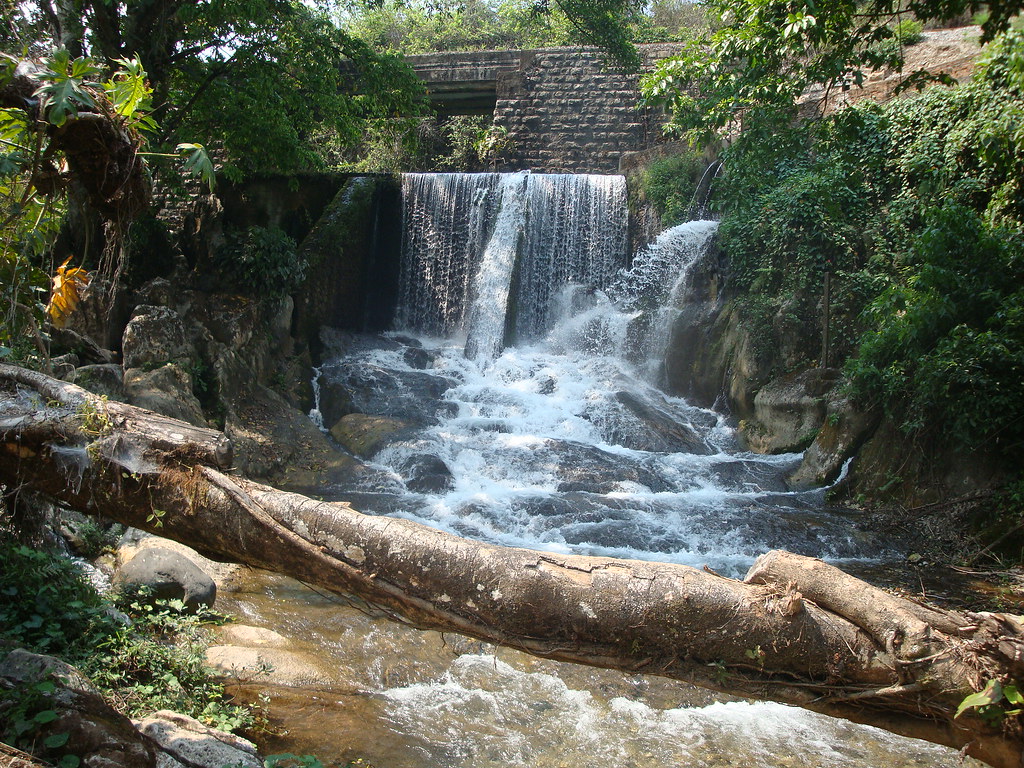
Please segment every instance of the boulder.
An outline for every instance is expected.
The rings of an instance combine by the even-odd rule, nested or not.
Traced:
[[[147,549],[156,549],[169,550],[178,554],[192,562],[194,566],[214,580],[218,592],[230,592],[243,591],[250,578],[251,568],[235,563],[213,561],[200,555],[194,550],[184,545],[135,528],[128,528],[118,542],[116,554],[117,563],[122,566]]]
[[[864,411],[855,407],[849,398],[841,393],[827,399],[825,420],[814,440],[805,452],[802,463],[788,479],[789,485],[796,490],[833,483],[841,472],[843,464],[857,452],[879,423],[880,415],[877,411]]]
[[[634,428],[623,431],[619,436],[621,440],[620,444],[630,449],[657,452],[682,452],[700,455],[707,455],[714,452],[704,441],[692,425],[683,420],[683,414],[674,412],[666,401],[657,403],[627,391],[616,392],[616,400],[635,421]]]
[[[106,396],[111,400],[123,402],[127,399],[124,384],[124,373],[122,368],[119,364],[108,363],[79,366],[76,370],[75,383],[93,393]]]
[[[322,690],[335,688],[344,684],[334,664],[321,653],[276,647],[233,645],[217,645],[206,650],[206,663],[230,683],[284,686],[294,688],[314,688]]]
[[[289,644],[288,638],[273,630],[256,626],[241,624],[227,624],[219,629],[218,635],[222,645],[231,645],[247,647],[283,648]]]
[[[195,350],[190,342],[181,316],[172,308],[160,306],[142,305],[135,308],[133,316],[126,326],[122,340],[123,365],[125,369],[162,366],[167,363],[175,363],[187,369],[192,367],[196,361]]]
[[[212,578],[201,570],[189,559],[177,552],[153,546],[143,550],[119,568],[114,577],[115,583],[145,588],[155,599],[182,600],[188,609],[195,611],[202,607],[212,607],[216,597],[216,586]]]
[[[571,441],[550,439],[545,441],[545,448],[536,453],[542,460],[551,462],[556,466],[559,479],[557,489],[558,493],[575,492],[606,494],[621,490],[625,484],[643,485],[654,493],[670,490],[668,484],[655,473],[645,467],[639,462],[620,455],[612,456],[594,446]]]
[[[353,458],[338,450],[306,414],[292,407],[275,391],[257,385],[250,386],[247,396],[233,402],[226,412],[224,430],[234,446],[235,466],[246,478],[270,480],[276,487],[289,490],[303,491],[334,484],[345,483],[361,471],[362,465]]]
[[[141,368],[125,369],[124,380],[125,395],[129,403],[194,425],[204,427],[208,426],[199,401],[192,392],[192,375],[176,363],[169,363],[152,370],[145,370]]]
[[[354,413],[342,417],[331,429],[331,436],[341,445],[359,457],[370,458],[391,442],[398,439],[414,426],[411,422],[396,418]]]
[[[413,492],[434,494],[448,492],[453,486],[453,476],[451,471],[444,461],[434,454],[413,454],[403,461],[397,468],[405,483],[408,490]]]
[[[182,765],[192,768],[263,768],[263,763],[257,754],[255,745],[244,738],[209,727],[189,716],[160,709],[149,717],[133,722],[140,732],[154,741],[163,753]]]
[[[425,424],[434,424],[457,413],[457,404],[444,400],[444,393],[458,383],[453,379],[419,370],[394,369],[360,360],[341,359],[322,365],[320,379],[320,408],[326,424],[333,424],[348,413],[373,414]]]
[[[754,418],[741,424],[741,434],[748,447],[755,452],[777,454],[804,450],[814,440],[826,417],[826,396],[838,380],[839,372],[831,369],[807,369],[794,376],[773,380],[759,390],[754,399]]]

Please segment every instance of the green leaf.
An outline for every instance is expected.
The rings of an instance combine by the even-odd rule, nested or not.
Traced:
[[[199,176],[208,186],[212,193],[215,182],[215,173],[213,164],[203,144],[187,143],[177,144],[176,151],[182,155],[185,160],[185,169],[188,173]]]
[[[86,78],[98,76],[100,70],[92,60],[85,57],[80,57],[72,61],[67,51],[62,49],[45,62],[47,68],[33,75],[33,79],[43,84],[34,93],[40,100],[40,106],[50,123],[59,127],[63,125],[70,116],[77,116],[79,107],[95,108],[96,104],[94,99],[84,87],[97,85]]]
[[[58,764],[58,768],[77,768],[80,764],[80,758],[77,756],[68,754],[62,757]]]
[[[998,680],[989,680],[986,686],[982,691],[968,695],[961,702],[954,717],[957,718],[967,710],[984,707],[995,703],[1001,700],[1003,693],[1002,687]]]
[[[1008,685],[1004,685],[1002,689],[1003,695],[1010,704],[1020,705],[1024,704],[1024,694],[1021,693],[1015,685],[1010,684]]]
[[[153,90],[147,85],[146,80],[147,73],[138,59],[126,59],[122,58],[115,60],[122,68],[109,80],[104,85],[104,89],[114,106],[117,113],[126,118],[137,118],[137,113],[149,110],[149,101]]]
[[[55,710],[45,710],[37,713],[33,718],[36,723],[42,725],[54,721],[59,717]]]
[[[68,742],[70,734],[65,732],[50,735],[44,739],[44,744],[47,748],[56,749],[65,746]]]

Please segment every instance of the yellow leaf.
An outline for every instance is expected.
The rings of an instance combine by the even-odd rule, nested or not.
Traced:
[[[83,293],[90,281],[90,277],[87,271],[80,267],[67,268],[72,257],[69,257],[56,271],[52,281],[52,295],[47,310],[54,328],[62,328],[66,325],[68,318],[80,301]]]

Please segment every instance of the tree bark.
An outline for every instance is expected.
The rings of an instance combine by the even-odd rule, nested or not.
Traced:
[[[88,514],[98,514],[177,540],[211,556],[274,570],[340,594],[415,627],[454,631],[549,658],[669,677],[740,695],[780,701],[958,747],[998,767],[1020,765],[1023,740],[1015,717],[993,727],[971,712],[953,720],[959,701],[991,679],[1024,679],[1024,626],[1017,617],[990,613],[963,614],[936,609],[884,592],[815,559],[778,551],[761,556],[743,582],[681,565],[556,554],[495,546],[460,538],[408,521],[360,514],[346,504],[316,501],[225,474],[231,460],[229,443],[221,433],[191,426],[127,405],[105,401],[73,385],[12,366],[0,365],[0,479],[11,493],[33,490]]]

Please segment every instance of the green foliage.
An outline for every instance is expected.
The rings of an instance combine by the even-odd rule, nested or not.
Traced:
[[[873,0],[866,4],[845,0],[710,0],[707,9],[720,26],[686,46],[680,55],[661,61],[655,71],[644,78],[642,87],[649,102],[665,106],[673,117],[666,130],[698,141],[729,135],[740,127],[757,130],[785,129],[796,116],[796,99],[813,86],[821,89],[826,98],[863,84],[868,73],[887,67],[902,71],[905,47],[920,33],[917,22],[950,18],[979,9],[983,3],[967,0]],[[1024,8],[1021,0],[1009,0],[989,5],[990,13],[982,30],[986,42],[1009,28],[1011,18]],[[923,70],[907,73],[901,84],[902,89],[919,88],[936,80],[952,84],[950,76],[936,76]],[[908,13],[919,21],[905,18]]]
[[[230,730],[250,725],[254,718],[249,711],[231,704],[205,664],[209,625],[224,622],[224,617],[211,611],[187,614],[181,601],[149,601],[132,592],[121,595],[115,607],[128,617],[128,623],[118,618],[110,602],[99,595],[75,564],[60,556],[8,542],[0,543],[0,647],[22,647],[34,652],[57,656],[80,669],[116,708],[132,717],[160,709],[169,709],[188,714],[218,728]],[[26,712],[34,705],[25,702]]]
[[[103,0],[85,0],[53,6],[44,14],[23,3],[15,9],[9,31],[26,35],[13,49],[65,45],[75,54],[63,53],[45,72],[49,115],[59,122],[105,91],[117,114],[127,118],[135,112],[134,127],[156,133],[156,124],[148,116],[151,102],[160,108],[159,154],[181,154],[208,182],[210,165],[200,147],[217,146],[224,173],[234,177],[255,172],[290,172],[329,167],[340,148],[360,138],[366,120],[424,112],[423,88],[408,67],[397,58],[382,55],[332,23],[324,11],[298,0],[213,0],[205,3],[163,3],[158,14],[151,3],[116,4]],[[97,61],[113,62],[124,75],[112,75],[100,89],[96,64],[80,54],[88,48]]]
[[[1024,94],[1017,76],[1024,67],[1024,35],[1011,32],[992,46],[988,62],[972,82],[952,89],[936,88],[882,105],[861,102],[824,121],[772,131],[756,127],[743,133],[722,155],[727,170],[716,186],[716,198],[723,211],[721,243],[730,260],[746,329],[757,347],[789,368],[815,363],[823,339],[825,274],[830,275],[830,362],[845,362],[854,393],[864,404],[878,404],[909,431],[920,431],[968,450],[986,446],[1011,462],[1024,436],[1024,191]]]
[[[632,42],[649,41],[658,36],[657,28],[637,0],[557,0],[550,2],[526,0],[439,2],[385,0],[364,6],[348,5],[338,13],[338,23],[370,45],[383,50],[406,54],[467,50],[494,50],[591,44],[603,48],[618,64],[635,69],[641,61]],[[660,0],[656,5],[665,5],[669,0]],[[684,14],[676,12],[677,19]]]
[[[385,2],[347,8],[339,14],[338,23],[373,47],[403,55],[435,52],[469,50],[494,50],[565,45],[573,43],[571,24],[556,5],[546,13],[535,12],[533,4],[519,0],[494,5],[478,0],[453,4],[401,2],[397,0],[386,0]]]
[[[107,606],[83,578],[79,569],[71,561],[8,542],[0,547],[0,636],[5,644],[23,647],[36,652],[57,655],[73,663],[81,661],[117,627],[106,611]]]
[[[51,698],[57,687],[53,681],[46,680],[31,685],[17,687],[2,695],[4,707],[3,718],[4,727],[0,730],[0,737],[5,742],[38,754],[42,753],[60,768],[77,768],[81,760],[76,755],[64,753],[63,748],[67,746],[70,734],[66,732],[52,732],[44,737],[40,732],[42,728],[58,719],[58,713],[52,707]]]
[[[645,170],[641,179],[642,193],[644,197],[657,213],[663,227],[668,227],[688,220],[693,212],[697,190],[707,165],[698,154],[684,153],[657,160],[651,163]]]
[[[297,252],[294,239],[277,227],[252,226],[244,230],[226,233],[226,242],[217,253],[216,265],[225,278],[238,289],[253,295],[266,296],[277,296],[287,294],[295,290],[305,278],[306,259]]]
[[[895,38],[901,45],[908,46],[916,44],[923,39],[923,25],[919,20],[906,18],[898,20],[895,24],[891,25]]]
[[[44,69],[34,74],[32,78],[41,84],[34,94],[39,98],[40,109],[50,123],[58,127],[63,126],[69,117],[77,117],[79,108],[94,110],[97,104],[91,91],[100,85],[94,80],[99,76],[101,71],[94,61],[85,57],[79,57],[72,60],[66,49],[59,49],[45,64]]]
[[[1003,684],[995,679],[990,679],[983,690],[966,696],[959,705],[954,718],[958,718],[967,711],[974,710],[984,720],[993,725],[997,725],[1009,716],[1015,716],[1023,713],[1024,697],[1014,684]]]
[[[369,125],[361,143],[348,154],[350,159],[342,166],[357,172],[443,171],[462,172],[481,171],[511,149],[512,144],[507,130],[493,124],[491,117],[483,115],[458,115],[440,119],[429,118],[380,120]]]
[[[913,244],[908,263],[897,277],[866,309],[868,332],[849,368],[856,392],[866,399],[881,401],[900,414],[906,429],[919,429],[929,425],[941,430],[946,438],[974,449],[994,439],[1010,448],[1024,439],[1024,262],[1024,238],[1019,233],[986,226],[979,215],[961,205],[950,203],[924,213],[923,228]]]

